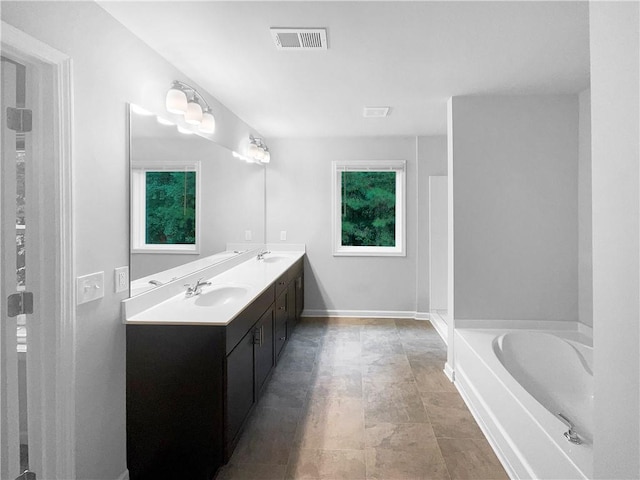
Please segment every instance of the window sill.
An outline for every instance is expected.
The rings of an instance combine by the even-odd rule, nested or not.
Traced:
[[[200,255],[199,249],[194,247],[190,248],[181,248],[178,246],[149,246],[147,247],[139,247],[131,249],[131,253],[138,254],[175,254],[196,255]]]
[[[373,257],[371,256],[380,257],[406,257],[406,252],[398,249],[385,249],[373,248],[369,249],[357,248],[351,248],[347,247],[338,249],[333,251],[333,256],[366,256]]]

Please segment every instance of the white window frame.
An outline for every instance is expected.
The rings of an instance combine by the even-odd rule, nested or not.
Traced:
[[[406,256],[406,160],[372,160],[361,161],[347,160],[332,162],[332,222],[333,256]],[[396,214],[395,231],[396,246],[392,247],[368,246],[348,246],[342,245],[342,223],[341,214],[342,200],[341,196],[342,188],[342,171],[356,171],[385,172],[392,171],[396,172],[396,203],[395,210]]]
[[[146,162],[133,162],[131,166],[131,249],[132,253],[183,254],[200,254],[200,248],[201,187],[200,161],[184,161],[162,162],[144,161]],[[146,172],[162,172],[164,171],[196,171],[196,202],[195,227],[196,231],[195,244],[146,244]]]

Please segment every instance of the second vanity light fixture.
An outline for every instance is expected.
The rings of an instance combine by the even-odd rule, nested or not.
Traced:
[[[257,162],[262,163],[270,163],[270,153],[268,148],[266,144],[262,138],[257,138],[250,134],[249,139],[249,144],[247,150],[247,157]]]
[[[196,89],[181,81],[174,81],[166,96],[166,108],[168,112],[176,114],[183,114],[185,122],[191,125],[198,126],[200,132],[207,134],[214,134],[216,123],[211,108],[205,99]]]

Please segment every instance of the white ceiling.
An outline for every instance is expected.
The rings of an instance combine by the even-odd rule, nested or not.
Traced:
[[[530,94],[577,93],[589,86],[588,2],[448,2],[308,1],[260,2],[230,1],[171,2],[163,1],[127,2],[104,1],[99,4],[141,39],[266,137],[409,135],[446,134],[446,102],[449,96],[488,94]],[[329,47],[327,51],[295,52],[277,50],[270,35],[269,27],[327,27]],[[363,106],[391,106],[391,115],[384,119],[367,119],[362,117]]]

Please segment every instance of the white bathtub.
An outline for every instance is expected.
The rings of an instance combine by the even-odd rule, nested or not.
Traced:
[[[592,421],[593,399],[592,349],[576,331],[545,331],[474,329],[457,329],[455,339],[455,381],[457,386],[511,477],[516,478],[555,479],[588,478],[592,477]],[[575,424],[574,430],[582,441],[581,445],[572,444],[563,435],[568,429],[557,416],[560,412]]]

